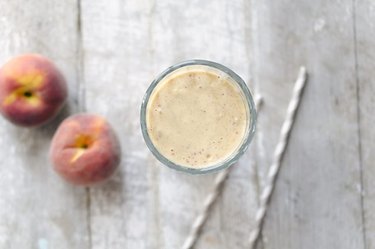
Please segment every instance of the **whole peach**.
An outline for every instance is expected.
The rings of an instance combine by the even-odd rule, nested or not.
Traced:
[[[67,94],[67,86],[64,78],[58,69],[49,59],[37,54],[26,54],[14,58],[4,64],[0,70],[0,111],[3,116],[16,125],[25,126],[37,126],[45,123],[54,117],[61,109],[66,100]]]
[[[50,151],[50,157],[56,171],[69,182],[79,185],[90,185],[104,180],[110,177],[118,166],[120,161],[120,145],[114,131],[106,119],[100,116],[92,114],[76,114],[64,120],[58,128],[52,140]]]

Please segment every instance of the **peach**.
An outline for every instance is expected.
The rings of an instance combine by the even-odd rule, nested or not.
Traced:
[[[74,184],[81,185],[90,185],[104,180],[110,177],[118,166],[120,161],[120,145],[114,131],[106,119],[100,116],[92,114],[76,114],[64,120],[58,128],[52,140],[50,151],[50,157],[54,167],[55,171],[68,181]]]
[[[61,109],[66,100],[67,94],[67,88],[65,80],[63,76],[55,65],[49,59],[37,54],[26,54],[14,58],[4,64],[0,71],[0,111],[3,116],[14,124],[22,126],[37,126],[45,123],[54,117]]]

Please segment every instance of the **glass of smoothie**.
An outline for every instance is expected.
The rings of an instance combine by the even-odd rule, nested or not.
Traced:
[[[173,169],[193,174],[202,174],[222,170],[234,164],[246,150],[254,135],[256,123],[256,112],[253,98],[245,82],[234,72],[221,64],[204,60],[190,60],[171,66],[160,74],[151,84],[144,97],[141,108],[141,127],[144,139],[149,149],[160,162]]]

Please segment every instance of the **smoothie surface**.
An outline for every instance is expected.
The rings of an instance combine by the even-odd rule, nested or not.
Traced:
[[[207,66],[195,65],[181,68],[169,74],[160,81],[151,94],[146,111],[146,118],[147,130],[151,140],[157,150],[165,157],[172,162],[179,165],[192,168],[202,168],[214,165],[228,158],[239,148],[246,134],[249,115],[244,96],[238,85],[226,74]]]

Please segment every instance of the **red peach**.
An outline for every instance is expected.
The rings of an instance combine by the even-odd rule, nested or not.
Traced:
[[[54,167],[55,171],[68,181],[74,184],[81,185],[90,185],[104,180],[110,177],[118,166],[120,161],[120,145],[114,131],[106,119],[100,116],[92,114],[77,114],[65,119],[58,128],[52,140],[50,151],[50,157]]]
[[[67,97],[67,86],[64,78],[56,66],[49,59],[37,54],[26,54],[14,58],[7,62],[0,70],[0,111],[3,116],[16,125],[25,126],[37,126],[45,123],[54,117],[62,109]]]

